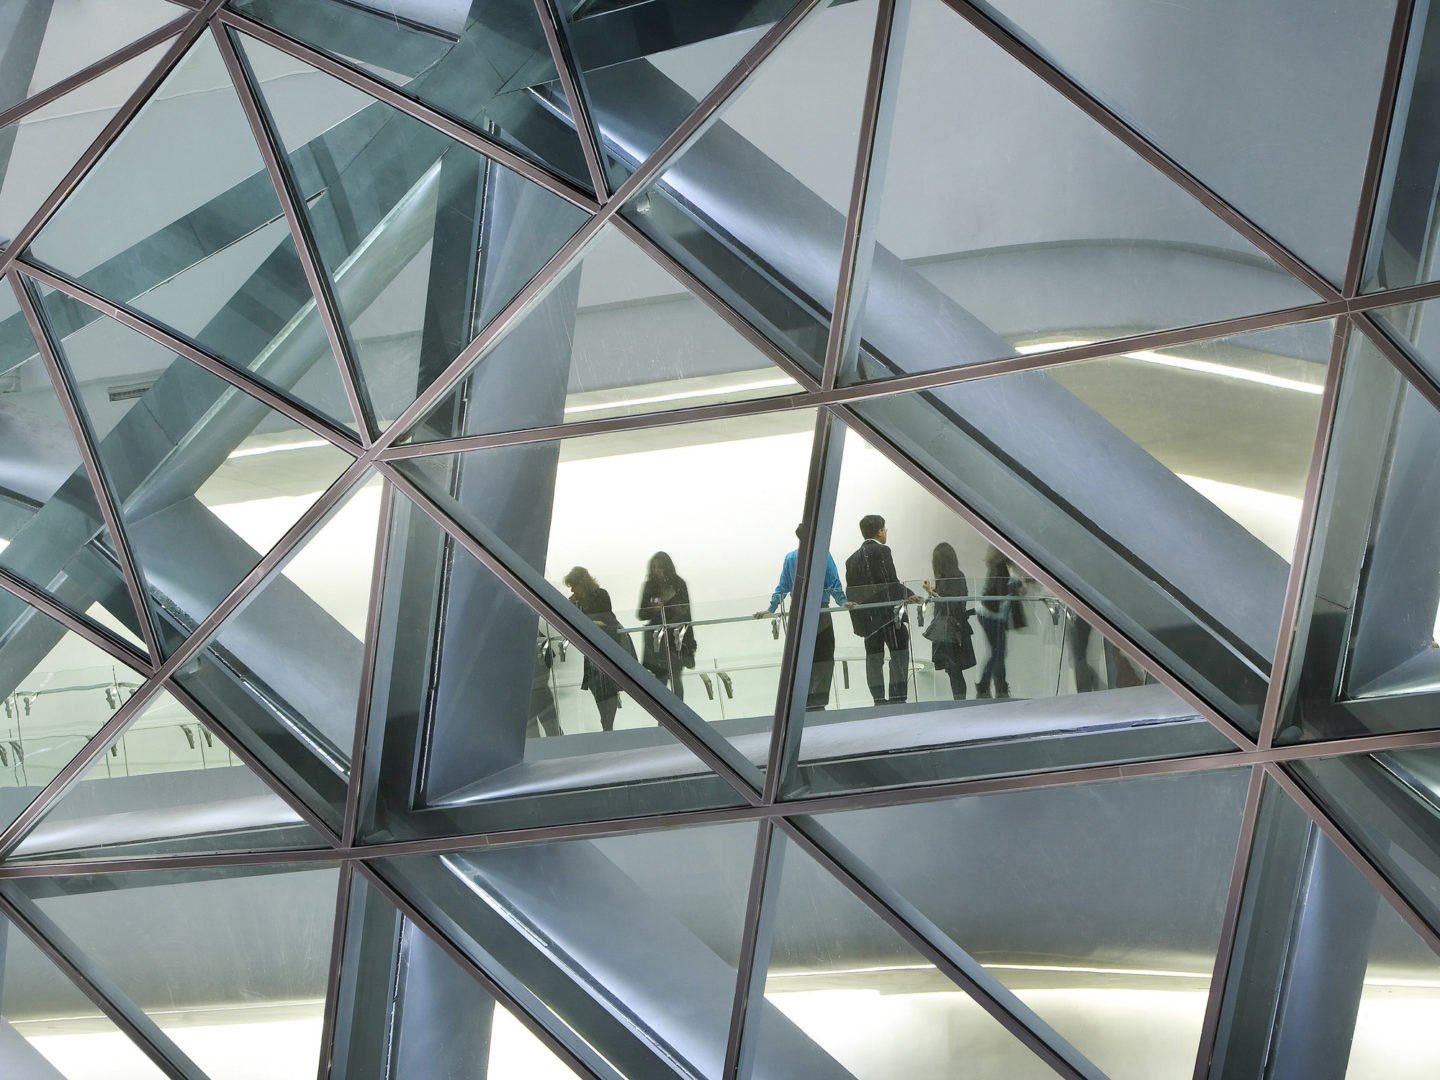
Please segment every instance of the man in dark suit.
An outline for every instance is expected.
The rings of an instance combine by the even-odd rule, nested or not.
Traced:
[[[864,639],[867,683],[875,704],[902,703],[908,698],[909,630],[904,609],[898,606],[908,601],[919,602],[898,579],[890,549],[886,546],[887,532],[883,516],[870,514],[860,520],[863,544],[845,562],[847,596],[853,605],[850,612],[853,630]],[[886,693],[884,652],[889,648],[889,687]]]

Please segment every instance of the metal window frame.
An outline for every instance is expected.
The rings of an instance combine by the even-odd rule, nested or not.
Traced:
[[[1195,1074],[1205,1076],[1266,776],[1301,807],[1432,949],[1440,953],[1440,936],[1282,767],[1283,762],[1321,756],[1440,746],[1440,730],[1276,747],[1274,736],[1329,443],[1346,345],[1358,331],[1439,408],[1440,389],[1381,328],[1372,313],[1385,306],[1440,298],[1440,281],[1364,295],[1358,293],[1414,10],[1413,0],[1397,4],[1344,281],[1338,288],[970,0],[944,0],[948,7],[1317,294],[1316,304],[844,387],[835,386],[847,325],[863,292],[862,255],[868,190],[881,126],[884,74],[896,0],[880,1],[825,372],[819,384],[619,215],[619,209],[697,140],[786,36],[823,7],[821,0],[803,0],[767,32],[674,134],[613,193],[606,187],[604,161],[561,22],[549,0],[535,4],[581,136],[594,199],[513,151],[359,70],[211,1],[180,0],[193,10],[0,114],[0,126],[13,122],[173,37],[172,45],[0,256],[0,273],[9,273],[75,427],[63,374],[17,271],[89,304],[213,372],[356,458],[170,659],[161,661],[149,628],[153,663],[17,578],[0,571],[0,586],[150,677],[0,836],[0,852],[7,853],[161,688],[175,694],[224,739],[230,734],[172,682],[173,673],[297,550],[312,530],[375,468],[385,476],[351,775],[341,835],[319,828],[328,849],[16,865],[0,862],[0,879],[158,868],[339,861],[342,874],[320,1076],[326,1076],[348,883],[357,871],[521,1017],[536,1035],[582,1074],[597,1075],[511,1000],[379,875],[367,860],[501,843],[525,843],[728,821],[758,821],[757,845],[726,1065],[726,1077],[741,1075],[745,995],[752,993],[758,930],[774,828],[803,845],[890,925],[924,950],[935,947],[851,876],[791,819],[804,814],[1217,768],[1250,767],[1251,777]],[[487,447],[813,407],[825,425],[840,421],[868,434],[891,460],[1023,565],[1220,729],[1237,748],[1230,753],[780,801],[777,780],[758,793],[705,743],[577,633],[572,640],[745,798],[734,808],[356,847],[356,820],[375,654],[375,630],[392,500],[403,492],[543,617],[565,628],[569,618],[531,590],[393,469],[392,461]],[[1253,741],[1214,712],[888,442],[849,407],[871,398],[1329,318],[1337,323],[1260,737]],[[393,425],[379,433],[369,428],[337,313],[270,131],[229,36],[231,29],[252,35],[479,151],[592,214],[586,224]],[[358,441],[245,374],[133,313],[22,259],[23,250],[207,28],[215,35],[267,165],[323,317],[362,436]],[[546,290],[607,223],[612,223],[800,384],[796,394],[424,444],[396,442]],[[138,612],[149,621],[138,570],[122,533],[111,526]],[[77,432],[103,510],[116,511],[91,458],[95,448]],[[76,969],[65,972],[108,1012],[124,1014]],[[1046,1060],[1055,1052],[1019,1021],[1016,1033]],[[283,797],[284,785],[262,767],[260,777]],[[150,1050],[167,1075],[184,1075]],[[0,911],[15,918],[2,895]]]

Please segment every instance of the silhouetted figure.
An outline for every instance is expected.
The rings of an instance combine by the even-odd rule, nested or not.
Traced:
[[[537,652],[532,672],[532,681],[527,728],[527,738],[539,737],[542,728],[547,737],[563,735],[559,719],[554,696],[550,686],[549,677],[554,659],[554,649],[542,631],[537,636]]]
[[[1012,596],[1018,583],[1012,576],[1009,561],[999,550],[991,546],[986,557],[986,577],[982,586],[979,619],[989,647],[989,654],[976,685],[976,696],[981,698],[990,697],[992,679],[995,698],[1009,698],[1009,690],[1006,669],[1007,636],[1012,622]]]
[[[696,640],[691,622],[690,600],[686,583],[677,573],[672,558],[661,550],[651,557],[637,607],[638,616],[649,628],[645,633],[641,663],[663,683],[668,682],[676,696],[683,700],[681,672],[684,667],[695,667]]]
[[[1089,663],[1088,655],[1092,634],[1092,627],[1074,612],[1070,610],[1067,630],[1068,638],[1068,648],[1072,662],[1077,693],[1089,693],[1099,688],[1099,678],[1093,666]]]
[[[807,697],[806,710],[824,710],[828,705],[833,675],[835,640],[832,616],[822,608],[832,603],[836,606],[845,606],[846,600],[834,559],[827,552],[827,565],[821,600],[821,604]],[[779,580],[772,594],[768,609],[755,614],[756,619],[774,614],[783,600],[794,588],[798,558],[798,548],[784,556]],[[799,525],[795,531],[797,539],[804,541],[804,525]]]
[[[601,588],[586,568],[578,566],[573,568],[565,575],[563,582],[571,591],[570,600],[626,652],[633,658],[636,654],[634,646],[614,612],[608,592]],[[613,679],[587,657],[584,662],[581,690],[587,689],[592,693],[599,712],[602,731],[613,730],[615,716],[620,705],[619,688]]]
[[[886,540],[888,535],[883,517],[872,514],[861,519],[860,528],[864,543],[846,561],[846,587],[849,600],[855,605],[850,612],[853,629],[864,641],[867,683],[875,705],[905,702],[908,689],[909,641],[908,619],[902,605],[908,601],[918,601],[898,579]],[[886,692],[884,652],[889,651],[889,686]]]
[[[977,664],[973,644],[974,628],[969,624],[973,613],[967,601],[968,585],[960,569],[954,548],[948,543],[941,542],[932,550],[933,587],[930,581],[922,583],[933,601],[933,611],[930,623],[924,630],[924,636],[932,641],[932,662],[936,670],[945,672],[948,677],[953,700],[963,700],[966,696],[967,687],[963,672]]]

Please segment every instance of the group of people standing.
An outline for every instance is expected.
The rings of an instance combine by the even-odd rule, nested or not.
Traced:
[[[645,627],[639,661],[683,701],[682,669],[695,667],[696,644],[687,585],[677,572],[672,557],[662,550],[650,557],[636,610]],[[562,580],[570,592],[569,600],[633,658],[637,655],[633,642],[615,614],[609,594],[585,567],[574,566]],[[587,657],[584,662],[581,689],[590,691],[599,711],[602,730],[611,731],[620,703],[618,684]]]
[[[846,559],[844,589],[833,558],[827,554],[827,567],[806,708],[823,709],[828,705],[834,660],[834,631],[827,605],[847,607],[853,631],[864,641],[867,686],[876,705],[907,701],[911,642],[907,605],[922,603],[898,577],[890,549],[885,518],[873,513],[860,519],[861,546]],[[932,661],[936,669],[946,673],[954,700],[964,699],[968,693],[964,672],[977,664],[971,619],[977,615],[990,652],[976,686],[977,697],[1009,697],[1005,655],[1009,629],[1024,626],[1023,609],[1009,599],[1021,586],[1004,554],[992,546],[986,556],[986,575],[977,612],[968,605],[969,587],[952,544],[941,542],[932,551],[932,578],[922,582],[934,609],[923,634],[932,644]],[[768,610],[756,613],[756,618],[775,613],[781,601],[793,590],[798,549],[786,555]],[[796,536],[803,540],[803,527],[797,527]]]
[[[834,559],[828,553],[807,698],[807,710],[825,709],[829,702],[836,642],[830,607],[847,609],[853,631],[863,639],[867,685],[876,706],[907,701],[911,642],[907,605],[923,603],[898,579],[883,517],[873,513],[859,520],[862,543],[846,560],[844,586]],[[971,609],[969,586],[952,545],[942,542],[932,550],[932,578],[922,582],[933,608],[922,634],[931,642],[933,666],[947,676],[954,700],[967,697],[966,671],[977,665],[972,619],[977,619],[990,649],[975,687],[976,697],[1007,698],[1006,647],[1008,630],[1024,625],[1022,607],[1008,599],[1021,587],[1005,556],[992,546],[986,556],[986,573],[977,607]],[[660,550],[650,557],[636,609],[644,628],[640,653],[615,613],[610,595],[584,566],[575,566],[563,578],[573,604],[626,652],[683,700],[682,670],[695,667],[696,645],[688,587],[668,553]],[[603,731],[612,731],[620,702],[620,686],[597,665],[585,658],[581,688],[593,694]],[[795,586],[799,546],[784,557],[779,579],[767,610],[754,613],[757,619],[774,614]],[[558,722],[544,724],[546,734],[559,734]],[[796,527],[796,538],[803,543],[804,526]]]

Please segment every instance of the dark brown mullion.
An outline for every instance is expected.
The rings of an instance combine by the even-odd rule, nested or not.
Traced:
[[[365,759],[367,754],[373,690],[376,668],[381,608],[395,497],[393,487],[388,480],[382,480],[382,491],[367,617],[355,730],[341,835],[343,847],[349,848],[354,845],[358,830]]]
[[[1384,177],[1384,166],[1395,119],[1395,112],[1415,5],[1413,0],[1397,0],[1390,39],[1351,242],[1342,293],[1351,298],[1359,293],[1372,231],[1372,219],[1379,202],[1380,187]]]
[[[943,949],[938,947],[891,906],[885,899],[856,877],[794,821],[780,818],[778,825],[788,838],[824,868],[833,878],[917,952],[968,995],[987,1014],[1066,1080],[1105,1080],[1102,1074],[1069,1044],[1054,1045],[1039,1034],[1009,1005],[993,995]]]
[[[114,635],[104,628],[90,622],[56,602],[52,597],[0,566],[0,588],[47,615],[115,659],[147,675],[154,669],[151,659],[135,650],[129,643]]]
[[[1283,703],[1284,690],[1296,636],[1296,622],[1318,522],[1319,498],[1333,432],[1350,330],[1350,320],[1343,318],[1337,321],[1318,418],[1317,429],[1310,460],[1289,576],[1280,619],[1280,629],[1272,662],[1269,684],[1262,710],[1258,746],[1271,748]]]
[[[138,619],[142,638],[154,664],[159,664],[163,653],[157,626],[142,573],[134,556],[118,499],[101,461],[96,439],[81,407],[77,388],[38,310],[28,287],[12,270],[7,276],[41,356],[89,477],[102,518],[110,534],[131,601]]]
[[[374,437],[375,425],[371,410],[359,391],[358,366],[340,315],[339,303],[321,261],[312,229],[300,206],[302,201],[288,167],[288,161],[275,133],[273,120],[261,103],[257,84],[249,65],[240,55],[226,27],[217,22],[212,24],[211,31],[249,124],[289,228],[291,238],[322,321],[363,446],[368,446]]]
[[[1193,1080],[1206,1080],[1210,1073],[1229,974],[1233,961],[1247,879],[1258,826],[1260,802],[1265,782],[1264,767],[1254,766],[1251,771],[1226,903],[1198,1046]]]
[[[616,1080],[617,1076],[612,1070],[598,1071],[556,1036],[501,985],[477,964],[430,919],[388,882],[374,866],[362,860],[356,867],[371,886],[399,911],[401,915],[428,937],[465,972],[475,979],[482,989],[504,1007],[534,1036],[561,1061],[578,1074],[591,1080]]]
[[[159,1071],[170,1080],[208,1080],[198,1067],[132,1002],[123,1005],[113,1000],[94,978],[63,950],[4,892],[0,892],[0,913],[17,929],[146,1056]]]
[[[1341,827],[1279,763],[1266,763],[1264,770],[1310,818],[1314,823],[1345,856],[1428,947],[1440,957],[1440,935],[1405,897],[1384,872],[1346,833]]]
[[[604,154],[583,87],[581,75],[569,46],[563,19],[550,0],[535,0],[535,7],[555,66],[568,102],[597,202],[604,202],[610,192],[605,169]]]
[[[25,224],[0,252],[0,273],[7,271],[18,256],[55,213],[63,201],[85,177],[123,129],[150,98],[159,85],[173,70],[191,46],[204,31],[210,15],[219,9],[224,0],[205,0],[204,4],[190,16],[171,46],[156,66],[141,82]]]
[[[968,0],[941,0],[1019,63],[1064,97],[1158,171],[1184,190],[1238,233],[1323,299],[1341,299],[1341,293],[1323,276],[1124,120],[1112,112],[1088,91],[1014,35],[991,16],[977,8]]]
[[[330,1080],[334,1058],[334,1044],[338,1018],[339,997],[354,873],[354,862],[346,860],[340,864],[334,920],[326,985],[320,1044],[320,1057],[316,1080]]]
[[[138,57],[180,32],[190,16],[182,15],[170,22],[152,31],[16,104],[0,112],[0,128],[7,126],[42,108],[78,88]]]

